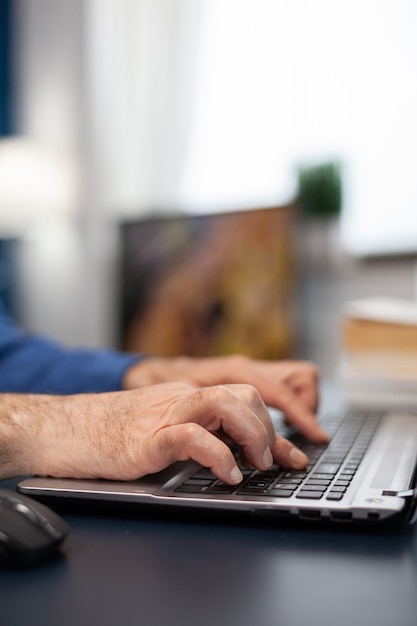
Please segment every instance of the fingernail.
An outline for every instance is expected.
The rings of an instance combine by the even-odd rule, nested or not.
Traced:
[[[297,469],[300,468],[300,469],[305,467],[308,461],[308,457],[301,451],[297,448],[294,447],[290,449],[289,458],[293,467]]]
[[[230,473],[230,478],[232,482],[236,484],[240,483],[243,479],[243,476],[241,472],[237,466],[234,466]]]
[[[263,455],[263,458],[262,458],[264,466],[268,468],[272,466],[273,464],[273,459],[271,451],[269,447],[267,447]]]

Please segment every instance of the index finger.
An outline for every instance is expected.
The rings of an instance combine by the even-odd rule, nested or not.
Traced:
[[[289,376],[286,382],[289,389],[295,393],[298,397],[310,411],[315,412],[318,406],[318,371],[315,365],[307,362],[303,362],[297,365]]]
[[[300,401],[296,394],[285,388],[280,388],[279,393],[279,404],[278,408],[284,413],[288,421],[300,431],[306,438],[315,443],[322,443],[328,441],[328,434],[322,429],[317,420],[315,414],[308,409],[304,402]]]

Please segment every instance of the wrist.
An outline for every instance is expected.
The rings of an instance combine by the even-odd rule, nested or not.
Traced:
[[[37,396],[31,396],[24,394],[0,394],[0,478],[4,479],[16,476],[26,475],[32,473],[32,451],[34,444],[34,433],[36,429],[37,416],[36,401]]]
[[[186,381],[186,374],[190,369],[192,359],[186,356],[164,357],[151,356],[142,359],[134,364],[126,371],[122,382],[124,390],[134,389],[142,386],[159,384],[161,383]]]
[[[162,382],[160,373],[161,365],[165,360],[164,358],[154,357],[146,357],[132,364],[126,371],[122,382],[123,390],[131,390],[140,387],[155,384]]]

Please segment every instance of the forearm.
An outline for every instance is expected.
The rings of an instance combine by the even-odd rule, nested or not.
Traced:
[[[42,420],[45,416],[45,400],[43,396],[35,396],[19,394],[0,394],[0,479],[5,479],[15,476],[26,475],[32,473],[32,451],[36,446],[36,433],[39,429]]]
[[[63,396],[40,394],[7,394],[0,394],[0,479],[32,474],[58,476],[87,477],[89,460],[97,448],[104,448],[103,442],[106,438],[106,430],[103,426],[102,416],[106,417],[107,407],[113,394],[82,394]],[[112,434],[117,440],[117,432],[113,429]]]

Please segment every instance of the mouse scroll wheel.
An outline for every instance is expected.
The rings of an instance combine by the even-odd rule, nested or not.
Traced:
[[[36,515],[29,507],[24,504],[20,503],[16,504],[14,504],[14,509],[22,513],[28,518],[33,521],[37,523],[38,519]]]

